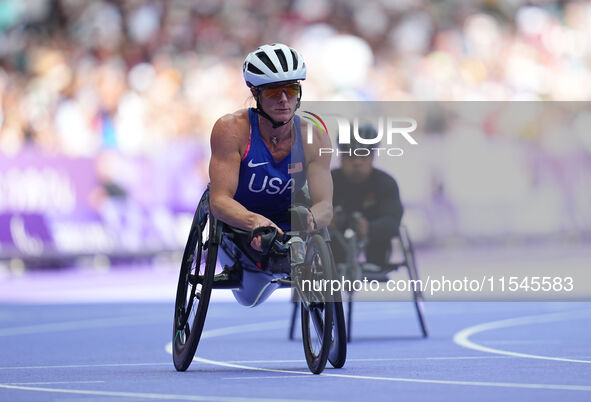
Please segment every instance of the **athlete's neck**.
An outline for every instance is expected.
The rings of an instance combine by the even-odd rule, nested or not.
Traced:
[[[285,141],[291,137],[291,135],[293,124],[293,116],[288,123],[282,126],[275,128],[272,127],[272,123],[266,119],[259,116],[259,128],[261,137],[276,146],[280,142]]]

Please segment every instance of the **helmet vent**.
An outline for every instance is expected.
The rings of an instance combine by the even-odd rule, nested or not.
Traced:
[[[277,69],[276,68],[268,56],[263,52],[258,52],[256,55],[273,73],[277,73]]]
[[[295,70],[297,69],[298,58],[297,55],[293,49],[290,49],[290,51],[292,55],[293,65],[292,69]]]
[[[277,49],[276,48],[275,52],[280,62],[282,68],[284,72],[287,72],[288,70],[287,61],[284,53],[281,51]]]
[[[248,71],[254,74],[263,75],[264,73],[259,69],[255,66],[253,64],[249,63],[247,68],[247,72]]]

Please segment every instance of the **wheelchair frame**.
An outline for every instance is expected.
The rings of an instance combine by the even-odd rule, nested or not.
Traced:
[[[192,361],[199,343],[207,313],[212,289],[240,289],[244,286],[242,275],[235,277],[224,272],[215,275],[218,252],[223,236],[234,236],[234,229],[215,218],[209,211],[209,188],[202,195],[194,216],[188,240],[183,255],[177,288],[173,326],[173,361],[177,371],[185,371]],[[346,359],[346,332],[344,312],[340,298],[330,302],[324,301],[322,294],[314,294],[308,301],[306,295],[300,294],[303,344],[307,365],[312,373],[317,374],[323,371],[328,360],[334,368],[342,368]],[[306,254],[304,268],[307,272],[318,273],[328,280],[336,276],[334,261],[327,240],[328,232],[324,230],[305,234]],[[274,285],[271,291],[277,288],[293,286],[294,280],[287,274],[271,274],[265,271],[260,271],[261,278]],[[296,236],[300,233],[290,232]],[[292,272],[301,272],[293,269]],[[237,268],[244,271],[243,267]]]
[[[391,239],[400,239],[404,259],[401,262],[389,263],[378,273],[373,273],[363,272],[362,265],[358,260],[359,251],[355,234],[346,240],[342,233],[336,232],[333,236],[336,241],[342,242],[343,249],[348,251],[345,272],[337,272],[344,275],[346,279],[361,279],[376,280],[380,282],[384,282],[388,281],[387,274],[397,270],[402,267],[406,268],[410,279],[413,280],[418,280],[419,276],[416,263],[414,248],[406,227],[402,224],[399,229],[399,235]],[[423,308],[423,296],[420,289],[413,289],[413,300],[422,335],[424,338],[428,337],[428,329]],[[352,318],[354,291],[347,292],[347,341],[350,342],[352,338]],[[291,322],[289,332],[289,340],[293,339],[294,335],[296,315],[299,305],[294,302],[291,317]]]

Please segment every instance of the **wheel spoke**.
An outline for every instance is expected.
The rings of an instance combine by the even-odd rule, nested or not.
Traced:
[[[185,324],[185,328],[184,333],[185,337],[184,338],[184,343],[189,339],[190,335],[191,332],[190,327],[187,322],[187,324]]]

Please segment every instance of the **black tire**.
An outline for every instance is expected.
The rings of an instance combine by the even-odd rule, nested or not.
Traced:
[[[344,309],[341,301],[339,300],[334,302],[334,318],[332,338],[332,342],[328,358],[331,365],[335,368],[342,368],[346,362],[347,348],[347,341],[346,324],[344,314]]]
[[[344,311],[341,294],[332,296],[334,297],[334,318],[331,348],[329,354],[328,359],[331,365],[335,368],[342,368],[346,362],[347,348],[347,332]],[[329,245],[329,250],[333,269],[332,271],[334,279],[339,279],[336,273],[336,265],[332,251]]]
[[[217,244],[211,241],[217,221],[209,215],[209,205],[208,192],[206,191],[201,199],[193,220],[188,240],[183,255],[177,289],[173,328],[173,339],[172,346],[174,367],[179,371],[185,371],[191,364],[201,337],[210,298],[217,257]]]
[[[302,301],[301,308],[302,334],[304,350],[307,364],[311,372],[319,375],[325,368],[331,347],[333,331],[334,314],[334,302],[327,302],[329,298],[328,292],[318,292],[313,290],[305,294],[311,304],[307,308]],[[314,280],[330,280],[334,278],[332,274],[333,267],[329,250],[323,238],[316,234],[311,237],[307,245],[305,264],[306,278]]]

